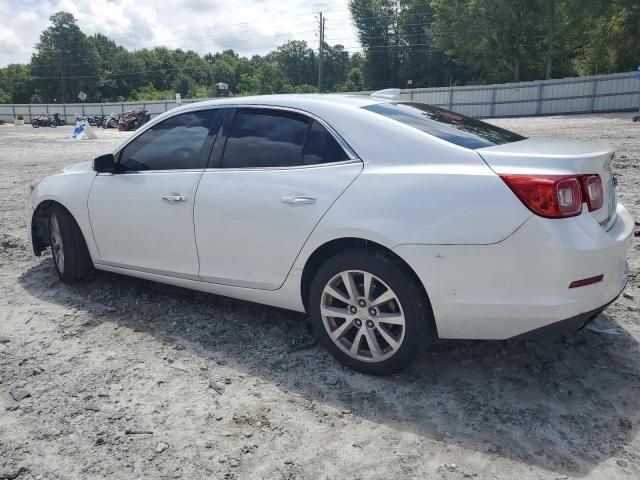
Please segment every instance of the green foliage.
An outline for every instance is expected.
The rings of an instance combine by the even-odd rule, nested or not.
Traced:
[[[156,100],[171,100],[175,99],[175,92],[171,90],[157,90],[150,82],[149,84],[133,91],[127,100],[127,101]]]
[[[615,0],[604,2],[600,0],[431,0],[434,15],[433,28],[435,44],[456,61],[474,70],[482,81],[515,81],[557,77],[579,74],[607,73],[633,70],[640,60],[640,4],[637,0]]]
[[[431,4],[435,12],[433,32],[436,45],[460,63],[480,72],[486,80],[498,82],[513,80],[518,81],[531,76],[540,60],[541,44],[537,41],[542,35],[540,17],[539,2],[526,0],[432,0]]]
[[[604,15],[596,17],[586,18],[582,23],[584,31],[588,33],[583,44],[577,49],[578,55],[572,60],[577,73],[582,74],[611,73],[618,71],[634,70],[640,62],[640,3],[636,0],[615,0],[606,4]]]
[[[50,17],[52,25],[43,31],[31,60],[33,91],[44,98],[64,102],[69,102],[74,100],[80,91],[84,91],[93,97],[96,91],[94,78],[98,71],[99,54],[93,45],[79,28],[72,14],[64,12],[58,12]]]
[[[307,46],[306,41],[293,40],[286,43],[278,48],[274,54],[275,63],[279,69],[283,77],[287,79],[291,84],[298,85],[305,83],[313,83],[316,79],[317,75],[316,70],[316,59],[315,52]]]
[[[323,44],[323,91],[354,91],[395,87],[418,87],[525,80],[634,70],[640,59],[640,2],[635,0],[452,0],[349,0],[349,9],[363,49],[361,53],[350,54],[342,45]],[[50,17],[51,25],[42,32],[29,65],[12,64],[0,69],[0,103],[76,102],[79,91],[87,93],[89,102],[174,99],[177,92],[185,98],[205,98],[215,96],[215,83],[228,82],[233,95],[317,92],[319,59],[317,52],[304,41],[291,40],[265,56],[242,57],[232,50],[200,55],[193,51],[161,47],[129,51],[102,34],[87,36],[80,30],[73,15],[60,11]]]
[[[0,103],[7,103],[11,102],[22,103],[28,103],[34,91],[30,65],[11,64],[0,70],[0,87],[10,98],[9,102],[4,101]]]
[[[7,92],[1,88],[0,89],[0,103],[10,103],[11,101],[11,97],[10,93]]]

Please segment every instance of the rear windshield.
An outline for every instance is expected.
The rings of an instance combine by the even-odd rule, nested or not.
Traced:
[[[459,146],[474,149],[524,140],[526,137],[517,134],[490,124],[456,113],[436,107],[424,104],[408,102],[400,103],[383,103],[370,105],[363,108],[410,126]]]

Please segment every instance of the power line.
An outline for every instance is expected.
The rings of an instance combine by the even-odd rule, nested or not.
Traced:
[[[263,50],[266,48],[271,48],[275,46],[279,46],[282,44],[262,46],[252,48],[238,49],[233,46],[242,43],[242,44],[255,41],[254,39],[249,38],[242,40],[235,40],[231,46],[223,46],[218,43],[213,43],[204,45],[200,42],[199,45],[204,47],[215,46],[224,50],[232,49],[235,51],[248,51]],[[316,32],[316,29],[310,30],[303,30],[274,34],[273,37],[278,37],[287,35]],[[50,59],[66,59],[71,58],[67,55],[59,55],[55,56],[46,56]],[[90,59],[94,57],[91,55],[86,55],[82,56],[70,57],[73,59]],[[194,38],[203,39],[224,38],[222,37],[214,37],[200,36],[198,37],[191,37]],[[151,50],[158,48],[164,48],[160,45],[155,45]],[[139,51],[149,47],[143,47],[136,50],[133,50],[133,52]],[[57,64],[48,64],[51,65],[57,66]],[[177,47],[179,49],[183,50],[183,48]]]
[[[209,26],[197,27],[190,28],[184,29],[177,29],[165,30],[165,32],[171,33],[190,32],[195,30],[228,28],[233,26],[253,24],[264,24],[264,19],[243,22],[220,24],[213,24]],[[314,15],[311,11],[309,14],[304,14],[300,13],[296,14],[282,15],[278,14],[278,18],[306,18],[310,15]],[[125,33],[120,35],[112,35],[108,38],[126,38]],[[302,22],[305,23],[315,23],[315,21],[310,21],[308,22]],[[313,5],[308,6],[313,9],[314,5]],[[315,5],[321,5],[320,3]]]

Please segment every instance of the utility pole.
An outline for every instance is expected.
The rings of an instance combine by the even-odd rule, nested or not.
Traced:
[[[323,62],[323,50],[324,38],[325,24],[325,20],[323,16],[323,12],[319,12],[319,58],[318,81],[318,89],[321,93],[322,89],[322,84]]]
[[[62,99],[62,103],[66,102],[65,97],[66,99],[65,84],[64,72],[63,63],[63,59],[62,55],[59,59],[58,65],[60,73],[61,89]]]

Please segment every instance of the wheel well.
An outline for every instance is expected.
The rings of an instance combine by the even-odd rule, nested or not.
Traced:
[[[382,245],[375,242],[359,238],[341,238],[327,242],[316,249],[308,259],[303,270],[301,281],[301,295],[305,309],[308,313],[308,300],[311,283],[316,273],[323,263],[328,259],[339,252],[355,248],[360,249],[367,249],[373,252],[379,252],[392,257],[402,263],[422,291],[429,307],[431,308],[429,299],[425,287],[413,269],[400,257],[390,249]]]
[[[61,204],[52,200],[45,200],[37,206],[32,217],[31,228],[32,245],[35,254],[39,256],[46,248],[50,246],[49,222],[48,220],[51,209],[54,205],[63,209],[74,219],[73,215]]]

